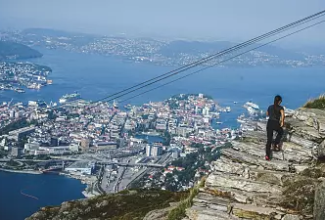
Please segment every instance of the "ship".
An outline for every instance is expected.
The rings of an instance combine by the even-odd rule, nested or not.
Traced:
[[[247,109],[248,112],[251,116],[260,114],[260,109],[258,105],[250,101],[248,102],[246,102],[243,107]]]
[[[237,122],[242,124],[245,123],[246,123],[245,116],[245,114],[241,114],[239,117],[238,115]]]
[[[131,110],[131,106],[132,108],[131,104],[128,104],[123,107],[126,108],[124,109]]]
[[[15,91],[19,93],[25,93],[25,91],[21,88],[16,88]]]
[[[74,101],[80,99],[80,94],[78,93],[74,93],[70,94],[67,94],[63,96],[59,99],[59,103],[63,104],[64,103],[71,101]]]
[[[31,85],[30,83],[27,87],[27,88],[32,89],[40,89],[41,88],[41,84],[33,83]]]

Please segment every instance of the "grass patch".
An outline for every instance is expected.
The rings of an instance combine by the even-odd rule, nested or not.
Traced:
[[[95,218],[99,220],[142,220],[148,212],[155,210],[169,207],[171,202],[178,202],[189,195],[189,191],[181,192],[174,192],[152,189],[148,190],[136,189],[138,190],[122,191],[121,193],[108,195],[104,195],[84,200],[69,201],[64,210],[60,209],[63,207],[44,207],[39,213],[38,217],[29,218],[29,220],[48,219],[58,218],[59,219],[79,219],[86,220]],[[63,214],[66,210],[67,214]]]
[[[317,184],[317,180],[310,178],[299,176],[295,176],[284,181],[284,188],[283,192],[282,201],[279,203],[285,208],[290,209],[305,214],[312,214],[313,212],[315,188]]]
[[[186,209],[192,206],[194,197],[199,193],[199,188],[200,188],[204,187],[206,179],[206,177],[203,177],[200,182],[200,183],[191,189],[188,196],[183,198],[182,199],[176,208],[173,209],[168,213],[167,220],[179,220],[183,219],[186,215]]]
[[[317,98],[309,100],[303,107],[308,108],[320,109],[325,110],[325,94],[324,94],[322,95],[321,95]]]

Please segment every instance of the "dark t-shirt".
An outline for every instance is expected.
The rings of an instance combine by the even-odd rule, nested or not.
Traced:
[[[285,109],[281,106],[278,106],[274,107],[274,105],[270,105],[268,108],[269,120],[280,121],[281,116],[281,112],[280,111]]]

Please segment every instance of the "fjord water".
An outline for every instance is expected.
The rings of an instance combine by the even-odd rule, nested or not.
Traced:
[[[78,180],[59,175],[43,175],[23,174],[3,172],[0,172],[0,220],[22,220],[31,215],[43,206],[57,205],[64,201],[82,198],[84,197],[81,192],[85,189],[85,185]]]
[[[274,95],[279,94],[283,96],[283,105],[289,108],[297,108],[310,98],[315,97],[324,92],[325,73],[323,68],[276,68],[257,67],[253,68],[212,68],[153,91],[131,100],[131,104],[139,104],[151,101],[160,101],[168,98],[173,95],[181,93],[204,93],[212,96],[223,106],[228,106],[232,107],[232,112],[221,114],[220,120],[224,122],[223,126],[236,126],[236,117],[245,110],[242,107],[243,103],[250,100],[259,104],[262,109],[266,109],[268,105],[272,103]],[[176,67],[164,67],[146,63],[135,63],[106,56],[82,54],[58,50],[49,50],[42,48],[36,48],[45,55],[41,58],[30,61],[49,66],[54,70],[49,78],[53,80],[53,85],[47,86],[38,91],[26,89],[26,94],[4,91],[0,91],[0,102],[9,101],[13,98],[14,102],[22,102],[26,103],[30,100],[43,100],[47,102],[53,101],[57,102],[62,95],[78,91],[84,99],[96,100],[130,86],[171,70]],[[81,192],[85,187],[78,181],[60,176],[17,174],[0,172],[0,219],[20,220],[46,205],[57,205],[66,200],[82,198]],[[20,194],[20,190],[26,188],[26,193],[39,197],[39,201]],[[235,100],[239,104],[233,104]]]

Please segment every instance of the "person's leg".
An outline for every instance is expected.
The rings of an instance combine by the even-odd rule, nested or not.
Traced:
[[[268,123],[267,128],[267,136],[266,151],[266,156],[269,158],[267,159],[271,159],[271,146],[273,138],[273,127],[271,123]]]
[[[282,138],[284,132],[282,127],[279,126],[281,125],[277,126],[276,130],[277,134],[275,140],[275,145],[278,151],[279,149],[280,151],[280,147],[279,145]]]

